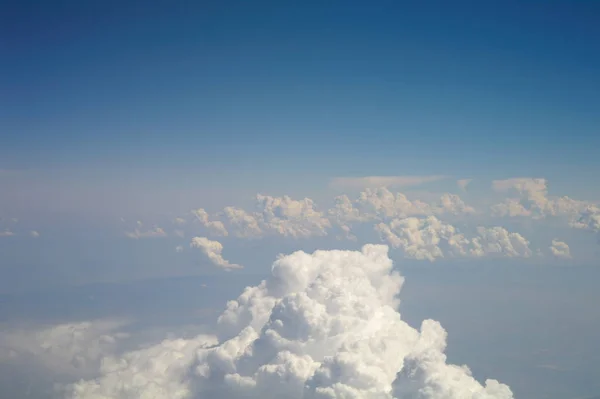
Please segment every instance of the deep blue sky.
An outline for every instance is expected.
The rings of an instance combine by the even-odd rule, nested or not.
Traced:
[[[597,149],[600,144],[600,2],[436,1],[410,2],[309,1],[295,2],[267,1],[171,1],[16,1],[3,13],[0,114],[0,169],[85,170],[153,170],[201,173],[211,168],[223,173],[250,167],[261,173],[275,169],[298,174],[343,175],[448,173],[472,177],[535,174],[558,179],[578,173],[584,179],[600,166]]]

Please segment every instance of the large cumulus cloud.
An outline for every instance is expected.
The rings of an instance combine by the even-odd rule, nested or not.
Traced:
[[[168,340],[151,347],[103,360],[102,377],[70,385],[66,397],[74,399],[142,398],[167,399],[202,398],[357,398],[411,398],[448,399],[452,398],[503,399],[512,398],[511,389],[495,380],[489,380],[482,384],[475,380],[467,367],[447,364],[445,355],[446,333],[439,323],[426,319],[418,330],[405,323],[396,309],[403,278],[394,270],[385,245],[365,245],[361,251],[319,251],[309,254],[300,251],[280,258],[274,263],[270,277],[257,286],[247,288],[236,300],[230,301],[218,321],[216,336],[199,336],[193,339]]]

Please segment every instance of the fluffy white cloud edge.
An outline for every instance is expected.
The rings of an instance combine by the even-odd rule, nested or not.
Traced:
[[[482,384],[475,380],[467,367],[447,364],[445,355],[446,333],[439,323],[426,319],[418,330],[404,322],[397,311],[397,297],[404,280],[393,268],[386,245],[364,245],[361,251],[317,251],[311,254],[300,251],[279,258],[273,265],[270,277],[257,286],[249,287],[235,300],[228,302],[226,309],[217,321],[217,337],[202,335],[189,339],[171,339],[147,348],[103,359],[99,378],[74,383],[66,388],[66,397],[72,399],[112,398],[117,399],[151,397],[155,399],[219,398],[362,399],[420,398],[425,399],[509,399],[513,397],[510,387],[491,379]]]

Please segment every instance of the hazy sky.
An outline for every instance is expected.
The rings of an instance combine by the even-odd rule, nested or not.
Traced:
[[[34,1],[8,3],[0,15],[0,370],[18,370],[0,382],[0,394],[20,397],[135,398],[147,393],[171,399],[281,395],[303,398],[371,397],[458,398],[465,392],[479,392],[473,399],[571,399],[600,393],[599,352],[592,332],[600,328],[599,294],[595,290],[600,256],[600,131],[600,5],[595,2],[441,1],[310,1],[296,2]],[[387,294],[401,291],[392,269],[406,276],[400,306]],[[446,364],[443,330],[423,319],[437,319],[449,332]],[[469,364],[476,381],[450,363]],[[281,255],[307,251],[274,263]],[[237,308],[226,308],[226,301],[235,298]],[[498,379],[503,385],[485,384],[487,378]],[[196,372],[188,386],[180,380]],[[357,357],[343,355],[350,346]]]

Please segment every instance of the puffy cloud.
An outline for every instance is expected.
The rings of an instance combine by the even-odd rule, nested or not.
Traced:
[[[434,216],[424,218],[413,217],[402,219],[394,219],[389,224],[381,223],[375,226],[375,230],[380,234],[381,239],[387,242],[394,248],[399,248],[404,252],[404,256],[408,258],[433,261],[446,255],[470,257],[493,256],[520,257],[528,257],[532,255],[528,241],[518,233],[512,233],[501,227],[486,228],[482,227],[477,228],[478,235],[470,239],[467,238],[454,227],[441,221]]]
[[[374,189],[368,188],[364,191],[360,193],[357,203],[363,213],[373,218],[382,218],[384,219],[398,217],[403,217],[417,215],[429,215],[433,213],[432,207],[428,204],[419,200],[411,201],[402,193],[393,194],[390,190],[384,187]]]
[[[192,390],[186,375],[193,370],[193,363],[197,351],[216,343],[213,337],[201,335],[193,339],[187,340],[179,339],[165,340],[159,344],[143,349],[127,353],[121,357],[107,357],[103,359],[100,371],[103,376],[97,380],[83,381],[67,386],[65,390],[67,398],[96,399],[120,399],[143,398],[166,399],[189,399]]]
[[[218,220],[214,221],[210,221],[208,213],[202,208],[198,208],[200,209],[193,210],[192,213],[199,221],[201,224],[209,230],[210,234],[217,236],[228,236],[228,232],[223,223]]]
[[[475,210],[473,207],[466,205],[464,201],[457,195],[448,193],[446,193],[441,196],[440,200],[440,204],[434,212],[438,214],[442,214],[447,213],[454,215],[461,215],[474,214]]]
[[[67,323],[45,327],[25,328],[6,328],[0,334],[0,361],[29,361],[50,371],[60,374],[77,376],[95,373],[99,367],[101,360],[105,355],[112,354],[121,340],[128,337],[128,334],[116,331],[128,322],[115,320],[100,320],[75,323]]]
[[[511,197],[498,204],[492,205],[491,210],[493,216],[528,217],[535,219],[541,219],[550,216],[564,216],[571,220],[583,211],[589,204],[588,202],[576,200],[566,196],[560,197],[548,197],[547,184],[546,179],[538,178],[513,178],[511,179],[493,181],[492,186],[495,191],[502,192],[508,191],[515,193],[518,197]]]
[[[479,227],[477,229],[479,236],[472,239],[472,248],[469,253],[474,256],[499,255],[509,257],[529,257],[533,254],[529,246],[529,241],[520,234],[508,231],[502,227],[493,227],[489,228]]]
[[[324,216],[322,212],[316,210],[314,202],[308,198],[301,200],[294,200],[288,196],[278,197],[265,196],[259,194],[257,197],[257,204],[264,226],[268,229],[284,236],[299,237],[322,236],[327,235],[327,229],[331,227],[330,221]]]
[[[180,253],[184,251],[184,247],[180,245],[175,247],[175,251],[178,253]]]
[[[467,186],[474,180],[472,179],[459,179],[461,180],[457,180],[457,184],[459,188],[460,188],[464,191],[466,191]]]
[[[330,186],[338,188],[372,188],[393,186],[400,187],[416,186],[424,183],[437,181],[447,178],[447,176],[441,175],[430,175],[428,176],[377,176],[355,177],[339,177],[335,178],[330,182]]]
[[[29,231],[31,232],[29,233],[31,237],[36,238],[40,236],[40,233],[38,231],[32,230],[33,231]]]
[[[327,235],[327,230],[332,227],[329,219],[321,212],[315,209],[315,203],[310,199],[295,200],[287,196],[275,197],[258,194],[256,197],[255,212],[248,212],[240,208],[232,207],[225,207],[222,213],[235,236],[242,238],[260,238],[267,234],[271,234],[297,238],[304,238]]]
[[[361,193],[357,201],[357,206],[364,218],[379,219],[403,218],[411,216],[424,216],[450,214],[457,215],[470,214],[475,213],[475,209],[467,205],[464,202],[458,195],[446,193],[441,196],[438,203],[428,203],[418,200],[410,200],[404,193],[399,193],[393,194],[388,188],[383,187],[375,189],[367,189]]]
[[[338,237],[347,237],[355,240],[355,236],[351,233],[351,227],[353,223],[362,223],[374,221],[382,221],[406,218],[416,216],[428,216],[449,214],[454,215],[466,215],[475,213],[475,209],[465,204],[463,200],[457,195],[448,193],[442,195],[438,203],[428,203],[418,200],[410,200],[402,193],[392,193],[386,186],[375,189],[368,188],[360,194],[358,199],[354,202],[345,195],[336,197],[334,207],[329,210],[328,214],[332,221],[339,226],[343,233]],[[389,238],[394,238],[380,225],[376,229]]]
[[[11,231],[8,229],[3,230],[5,231],[0,231],[0,237],[8,237],[16,235]]]
[[[114,399],[150,397],[157,399],[198,398],[292,398],[302,399],[321,398],[391,399],[395,398],[450,399],[454,398],[509,399],[513,397],[509,387],[494,380],[487,380],[483,385],[474,379],[467,367],[447,364],[445,355],[446,333],[438,322],[425,320],[418,331],[404,322],[397,311],[397,297],[404,280],[393,268],[384,245],[365,245],[361,251],[317,251],[311,255],[300,251],[280,258],[274,263],[270,277],[257,286],[247,288],[238,299],[228,303],[227,308],[218,320],[218,342],[213,337],[199,336],[193,339],[169,340],[148,348],[104,360],[101,378],[79,382],[69,387],[69,399],[109,398]]]
[[[240,238],[257,238],[262,236],[263,232],[255,215],[251,214],[240,208],[234,207],[224,207],[223,213],[234,230],[234,235]]]
[[[432,261],[438,258],[444,257],[443,251],[440,247],[440,242],[458,242],[462,243],[464,239],[453,226],[443,223],[434,216],[421,219],[414,217],[402,219],[395,219],[390,222],[389,226],[383,223],[376,225],[375,230],[379,232],[382,239],[386,241],[395,248],[401,248],[406,257],[422,260],[428,260]]]
[[[592,205],[587,207],[578,215],[577,219],[572,222],[571,225],[576,228],[585,229],[597,232],[600,232],[600,208],[594,205]]]
[[[368,216],[361,214],[360,210],[354,207],[352,200],[351,201],[347,195],[341,195],[334,198],[335,203],[334,207],[328,210],[328,214],[331,219],[340,224],[343,224],[347,222],[364,222],[369,220]]]
[[[146,238],[165,237],[167,236],[166,232],[161,228],[157,226],[151,229],[145,230],[143,228],[143,224],[141,221],[137,221],[137,226],[133,232],[125,232],[125,235],[130,238],[135,239]]]
[[[560,241],[556,240],[552,240],[552,244],[550,247],[550,249],[553,255],[560,258],[571,258],[570,249],[567,243]]]
[[[243,268],[242,266],[237,264],[233,264],[223,258],[222,253],[223,249],[223,245],[219,242],[210,240],[205,237],[194,237],[192,240],[190,245],[191,247],[200,249],[208,258],[213,264],[217,266],[226,270],[237,269]]]

